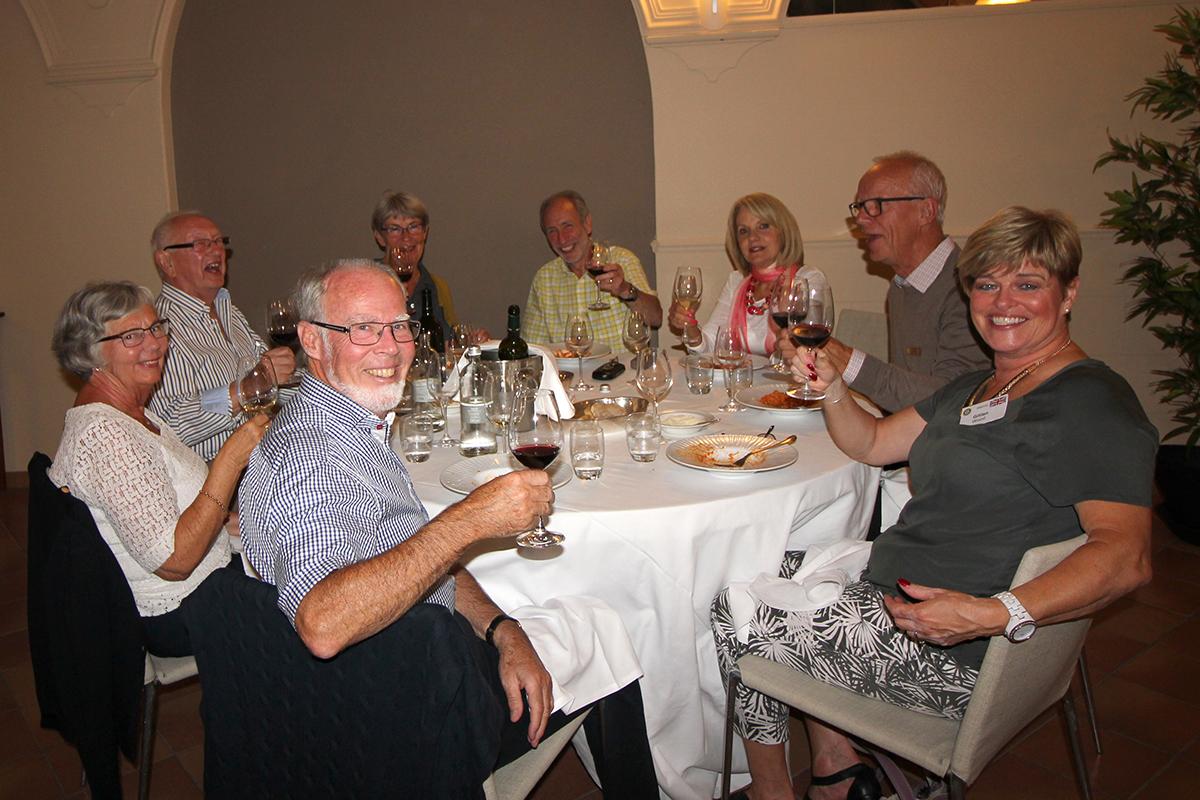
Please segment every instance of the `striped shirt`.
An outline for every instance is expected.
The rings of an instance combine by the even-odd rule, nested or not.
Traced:
[[[167,422],[183,441],[206,461],[211,462],[228,437],[244,420],[241,414],[233,415],[229,387],[239,376],[238,368],[241,358],[260,356],[268,348],[250,326],[242,312],[232,304],[228,290],[220,288],[215,301],[217,320],[213,320],[206,303],[165,282],[155,303],[159,316],[171,321],[171,339],[161,384],[150,401],[150,409]]]
[[[578,278],[559,256],[543,265],[534,276],[522,320],[522,336],[526,341],[540,344],[563,342],[567,322],[573,314],[586,314],[591,324],[595,346],[608,345],[614,353],[623,351],[623,329],[630,312],[629,306],[608,293],[600,293],[609,308],[601,311],[590,310],[586,307],[595,300],[597,293],[595,282],[586,271]],[[626,280],[644,294],[655,295],[637,256],[625,248],[613,246],[610,251],[612,262],[621,266]]]
[[[401,458],[387,445],[393,416],[381,419],[307,373],[295,398],[284,407],[251,457],[238,493],[243,551],[263,580],[278,587],[280,609],[293,621],[301,601],[314,586],[338,569],[378,556],[410,538],[429,521]],[[455,597],[454,578],[443,575],[424,598],[453,610]]]

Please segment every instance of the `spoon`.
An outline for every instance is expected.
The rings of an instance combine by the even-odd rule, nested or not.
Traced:
[[[751,456],[767,451],[774,448],[794,443],[797,437],[794,433],[784,439],[759,448],[753,449],[733,462],[732,467],[742,467]]]

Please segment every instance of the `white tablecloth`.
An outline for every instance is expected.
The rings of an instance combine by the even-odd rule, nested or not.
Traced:
[[[549,527],[566,535],[566,542],[546,558],[516,550],[510,541],[499,541],[470,555],[469,568],[502,609],[542,603],[558,595],[590,595],[604,600],[620,614],[645,672],[641,682],[649,736],[662,793],[672,798],[712,798],[720,771],[725,693],[719,676],[708,610],[715,593],[732,581],[750,580],[762,572],[775,574],[786,549],[802,549],[811,542],[866,535],[879,471],[851,461],[831,444],[820,413],[746,410],[731,415],[715,411],[726,400],[719,375],[709,396],[689,395],[679,367],[676,387],[661,409],[693,408],[716,412],[720,420],[704,432],[761,433],[772,423],[779,438],[795,432],[800,457],[796,464],[774,472],[737,476],[717,475],[680,466],[665,458],[665,445],[653,463],[636,463],[629,457],[619,420],[606,422],[606,459],[602,478],[587,483],[573,478],[558,491]],[[437,449],[428,462],[408,465],[418,492],[432,516],[461,497],[440,485],[440,471],[461,458],[456,449]],[[628,371],[613,383],[613,394],[638,394],[627,382]],[[456,408],[450,409],[451,431],[457,431]],[[561,459],[570,457],[565,440]]]

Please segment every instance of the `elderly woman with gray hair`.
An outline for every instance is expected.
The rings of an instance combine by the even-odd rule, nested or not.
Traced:
[[[127,579],[140,615],[147,649],[158,655],[177,656],[190,654],[190,641],[178,606],[212,572],[230,561],[231,551],[225,525],[239,475],[266,428],[267,416],[253,417],[230,436],[209,467],[145,406],[161,377],[169,344],[169,320],[159,318],[148,290],[130,282],[92,283],[69,297],[55,325],[52,346],[61,366],[85,382],[66,416],[64,432],[48,477],[86,503]]]

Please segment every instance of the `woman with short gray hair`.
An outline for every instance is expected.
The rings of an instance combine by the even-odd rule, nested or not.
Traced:
[[[130,282],[92,283],[70,296],[54,326],[52,346],[62,368],[84,380],[73,407],[67,411],[64,433],[48,477],[58,486],[65,487],[88,505],[100,533],[113,552],[130,585],[148,649],[157,655],[182,656],[192,651],[179,605],[209,574],[230,561],[231,551],[225,526],[237,479],[266,428],[266,416],[254,417],[235,431],[218,453],[210,468],[145,406],[161,378],[169,344],[170,322],[159,318],[148,290]]]

